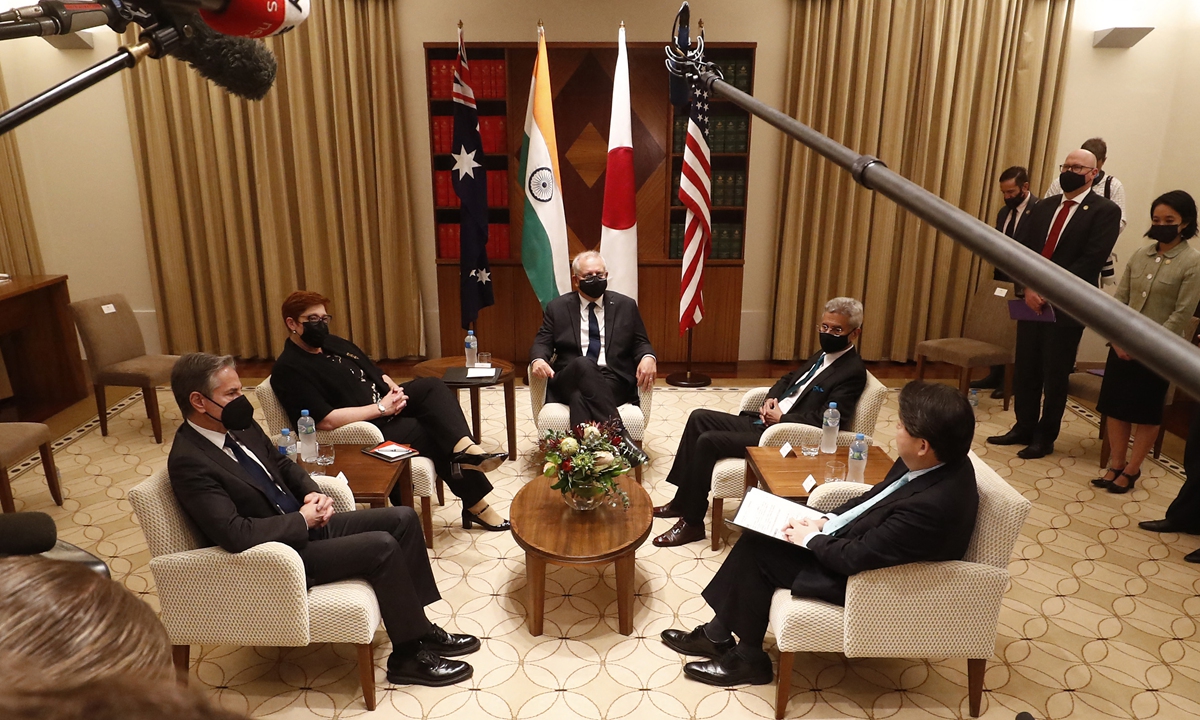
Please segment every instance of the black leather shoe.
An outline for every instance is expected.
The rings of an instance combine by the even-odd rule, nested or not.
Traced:
[[[653,509],[653,517],[656,518],[665,519],[682,518],[682,512],[673,509],[669,503],[661,506],[655,506]]]
[[[1142,521],[1138,523],[1139,528],[1152,532],[1161,533],[1174,532],[1172,533],[1188,532],[1173,525],[1166,519],[1158,520]]]
[[[714,642],[707,637],[704,630],[705,626],[701,625],[688,632],[675,629],[664,630],[661,634],[662,641],[669,647],[677,652],[686,655],[700,656],[717,659],[734,648],[736,644],[732,638],[719,642]]]
[[[508,453],[470,453],[465,451],[454,454],[451,459],[451,474],[454,479],[461,479],[463,467],[486,473],[497,469],[508,457]]]
[[[990,395],[990,399],[1003,399],[1004,395],[1004,392],[1002,388],[995,388]]]
[[[445,659],[426,650],[420,650],[416,654],[405,657],[393,663],[394,658],[389,660],[389,666],[386,676],[390,683],[400,685],[415,685],[439,687],[455,684],[469,679],[473,673],[472,666],[462,661]]]
[[[1003,435],[987,437],[987,444],[1000,445],[1028,444],[1033,440],[1030,436],[1013,429]]]
[[[497,532],[507,532],[512,528],[509,520],[505,519],[498,525],[492,525],[484,521],[477,515],[464,508],[462,511],[462,528],[469,531],[476,523],[488,531]]]
[[[693,525],[681,518],[670,530],[653,539],[652,544],[658,547],[674,547],[706,539],[706,532],[703,524]]]
[[[1191,563],[1200,563],[1200,549],[1199,549],[1190,553],[1184,557],[1184,561]]]
[[[775,677],[770,657],[763,653],[758,660],[750,661],[743,659],[735,648],[717,659],[699,662],[690,662],[684,665],[684,672],[688,677],[703,683],[720,687],[728,687],[745,684],[756,685],[770,684]]]
[[[431,632],[420,639],[421,649],[443,657],[455,657],[470,654],[480,649],[481,645],[480,641],[477,637],[467,634],[452,634],[433,623]]]
[[[1124,494],[1133,490],[1138,479],[1140,479],[1141,473],[1140,471],[1131,476],[1122,471],[1113,482],[1106,486],[1107,492],[1115,494]],[[1128,484],[1122,485],[1116,482],[1122,477],[1126,478]]]
[[[1017,456],[1023,459],[1038,459],[1053,454],[1054,448],[1052,444],[1046,445],[1039,443],[1034,443],[1017,452]]]
[[[970,383],[969,387],[973,389],[997,389],[1003,381],[1003,377],[998,381],[990,375]]]

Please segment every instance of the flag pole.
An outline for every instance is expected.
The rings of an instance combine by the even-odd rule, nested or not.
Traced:
[[[673,373],[667,376],[666,381],[671,386],[688,388],[699,387],[705,387],[711,385],[711,378],[705,374],[692,372],[693,336],[693,328],[688,327],[687,332],[687,350],[685,372],[681,373]]]

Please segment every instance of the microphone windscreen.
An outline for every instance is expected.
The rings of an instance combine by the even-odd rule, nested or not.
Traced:
[[[54,521],[49,515],[40,512],[0,513],[0,555],[35,555],[54,549],[57,539],[57,531]]]
[[[176,57],[188,63],[203,77],[233,94],[249,100],[261,100],[274,84],[277,70],[276,59],[269,49],[260,41],[225,35],[216,32],[202,21],[196,14],[185,20],[193,29],[193,35],[170,53]]]
[[[1034,720],[1033,716],[1029,712],[1023,711],[1018,713],[1015,720]]]

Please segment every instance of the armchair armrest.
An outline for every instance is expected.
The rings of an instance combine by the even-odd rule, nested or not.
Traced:
[[[742,398],[739,412],[743,411],[758,412],[766,399],[770,389],[769,387],[758,387],[750,390],[745,393]]]
[[[837,483],[823,484],[814,488],[808,499],[807,506],[822,512],[827,512],[860,495],[870,490],[871,486],[864,483],[850,482],[839,482]]]
[[[998,616],[1009,577],[1006,570],[988,565],[959,561],[928,563],[915,563],[863,572],[850,577],[847,586],[845,621],[845,652],[850,657],[948,657],[989,658],[994,653]]]
[[[374,423],[364,421],[355,421],[333,430],[327,431],[317,431],[317,441],[321,443],[344,444],[378,444],[384,440],[382,432]]]
[[[354,497],[348,485],[334,477],[319,475],[312,478],[322,493],[333,499],[335,512],[339,513],[352,511],[356,509]]]
[[[533,415],[535,423],[545,402],[547,383],[547,379],[535,376],[532,371],[532,362],[527,368],[527,380]]]
[[[161,605],[161,619],[173,644],[222,644],[276,646],[301,646],[309,643],[309,614],[306,579],[303,563],[294,548],[271,541],[232,555],[216,546],[155,557],[150,562]]]

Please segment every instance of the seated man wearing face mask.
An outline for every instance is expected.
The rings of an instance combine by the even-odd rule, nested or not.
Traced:
[[[637,304],[632,298],[607,290],[607,273],[605,263],[599,252],[587,251],[576,256],[572,263],[572,283],[577,292],[563,294],[550,302],[545,309],[542,323],[530,352],[532,374],[549,379],[547,401],[569,405],[571,426],[590,421],[620,421],[618,406],[628,403],[638,404],[638,388],[647,389],[653,384],[656,374],[656,361]],[[640,466],[647,458],[629,439],[622,449],[632,464]]]
[[[507,532],[510,523],[491,507],[488,499],[492,486],[484,473],[497,468],[507,457],[506,453],[486,453],[475,443],[455,393],[439,378],[418,378],[399,386],[354,344],[329,332],[330,317],[325,310],[329,300],[318,293],[297,291],[284,300],[281,312],[290,335],[272,370],[271,385],[294,426],[305,409],[320,430],[333,430],[354,421],[367,421],[378,425],[385,439],[411,446],[433,462],[437,473],[463,503],[462,520],[465,529],[477,524],[490,531]],[[393,504],[400,505],[398,486],[392,497]]]
[[[695,410],[689,416],[667,481],[679,488],[670,503],[653,509],[656,518],[680,518],[672,528],[652,541],[658,547],[671,547],[706,539],[704,521],[714,466],[719,459],[744,457],[747,446],[757,445],[766,427],[782,422],[821,426],[824,413],[831,402],[837,404],[842,429],[852,426],[858,400],[866,385],[866,368],[852,343],[860,337],[863,312],[862,304],[853,298],[840,297],[827,301],[818,331],[822,350],[780,379],[770,390],[766,401],[757,413],[744,412],[737,415],[706,409]]]

